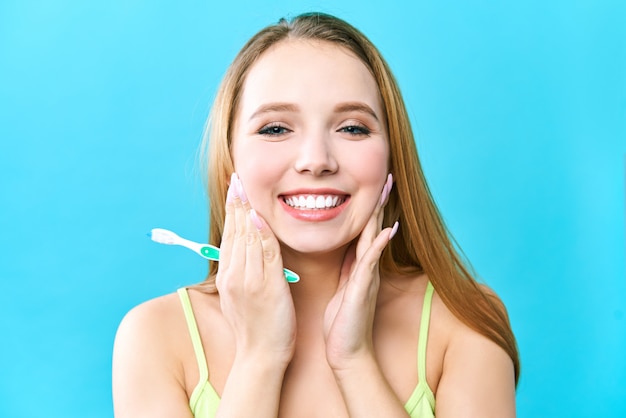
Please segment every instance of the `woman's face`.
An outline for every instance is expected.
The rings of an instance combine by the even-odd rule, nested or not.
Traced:
[[[235,167],[253,207],[266,221],[282,244],[299,253],[323,253],[343,247],[359,235],[379,201],[388,171],[389,150],[384,116],[379,92],[375,80],[363,63],[347,50],[326,42],[296,40],[284,40],[266,51],[252,67],[245,81],[233,131],[233,156]]]

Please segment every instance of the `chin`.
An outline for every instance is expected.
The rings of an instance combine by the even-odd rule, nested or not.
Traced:
[[[332,240],[325,239],[321,237],[317,237],[312,240],[299,239],[295,240],[294,239],[280,240],[281,246],[281,251],[284,253],[296,253],[302,255],[308,255],[314,257],[328,254],[337,251],[343,251],[349,245],[351,241],[346,242],[342,241],[336,241],[336,237]]]

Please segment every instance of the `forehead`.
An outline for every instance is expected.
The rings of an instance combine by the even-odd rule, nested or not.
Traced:
[[[361,60],[349,50],[333,43],[322,41],[294,39],[288,39],[279,42],[264,52],[250,68],[243,86],[240,108],[243,117],[253,107],[264,101],[289,102],[301,102],[306,98],[308,102],[361,101],[367,103],[382,117],[382,106],[379,89],[371,72]]]

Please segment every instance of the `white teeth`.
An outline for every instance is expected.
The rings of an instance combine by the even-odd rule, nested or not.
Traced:
[[[299,196],[293,196],[284,198],[285,203],[290,206],[295,208],[312,210],[313,209],[327,209],[335,207],[344,202],[344,198],[334,195],[301,195]]]

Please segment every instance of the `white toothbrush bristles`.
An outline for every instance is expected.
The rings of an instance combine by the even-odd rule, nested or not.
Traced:
[[[162,244],[173,245],[178,245],[182,239],[178,235],[168,230],[159,228],[155,228],[151,230],[150,237],[152,241]]]

